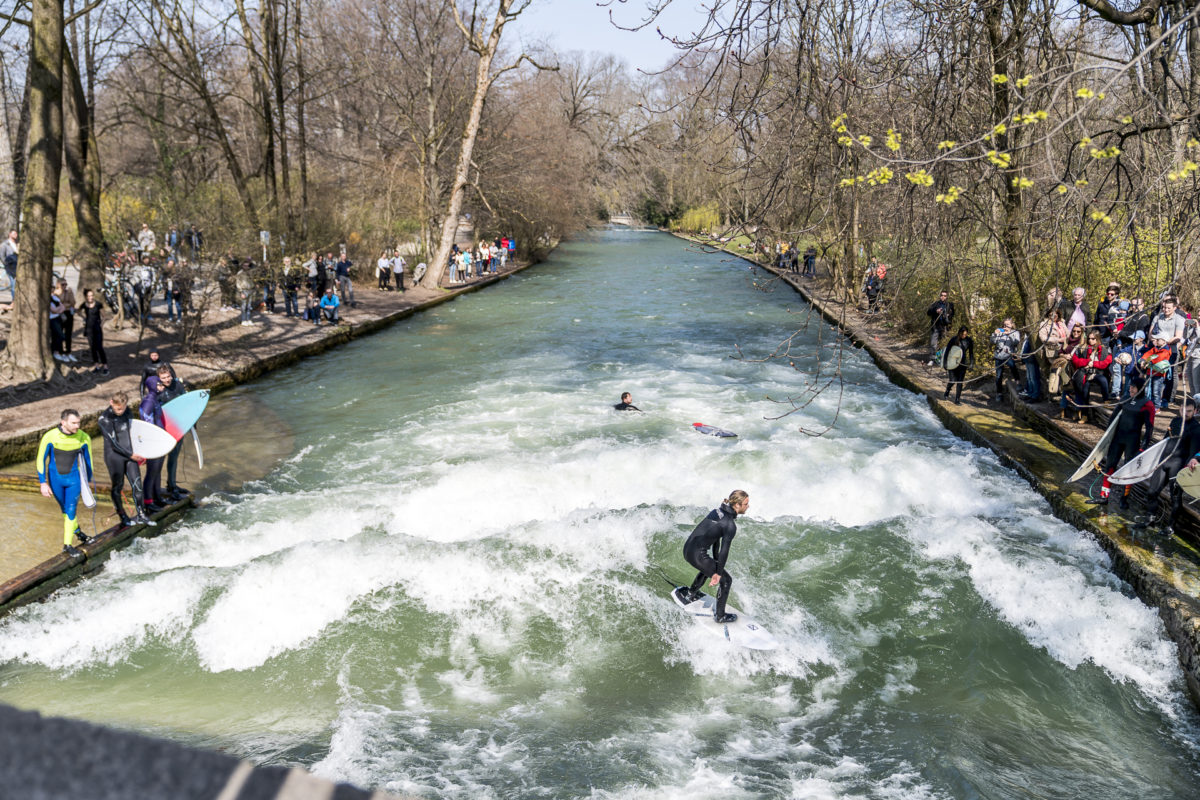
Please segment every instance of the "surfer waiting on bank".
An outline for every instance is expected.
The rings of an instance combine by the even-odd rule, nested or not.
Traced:
[[[104,438],[104,461],[109,473],[111,489],[110,497],[123,528],[133,524],[156,525],[145,515],[143,489],[139,468],[147,460],[133,451],[131,428],[134,415],[128,404],[128,394],[123,391],[117,391],[110,398],[110,406],[99,415],[98,426]],[[127,479],[133,493],[135,517],[131,519],[125,510],[122,500],[122,492]]]
[[[1114,426],[1114,434],[1104,459],[1104,477],[1099,498],[1092,498],[1087,501],[1096,505],[1107,504],[1110,498],[1111,483],[1109,478],[1121,464],[1122,460],[1129,461],[1137,457],[1138,453],[1149,446],[1154,427],[1155,407],[1152,399],[1146,397],[1142,391],[1145,385],[1145,378],[1137,374],[1131,381],[1131,393],[1129,397],[1119,402],[1113,409],[1110,425]],[[1129,487],[1125,485],[1120,504],[1121,509],[1129,509]]]
[[[714,611],[714,620],[719,623],[735,622],[737,618],[736,614],[726,613],[725,609],[733,579],[725,569],[731,543],[737,531],[735,519],[740,514],[744,514],[749,509],[749,497],[745,491],[735,490],[700,522],[686,540],[683,549],[685,560],[700,571],[690,588],[681,587],[676,590],[678,598],[685,604],[698,600],[702,596],[700,590],[707,578],[710,586],[719,584]]]
[[[1170,456],[1161,463],[1149,480],[1147,490],[1148,499],[1146,509],[1148,517],[1152,519],[1158,517],[1160,502],[1160,494],[1165,487],[1169,486],[1170,505],[1168,514],[1162,529],[1163,534],[1171,534],[1183,503],[1183,493],[1175,478],[1185,466],[1193,472],[1197,463],[1196,454],[1200,452],[1200,421],[1195,420],[1196,404],[1195,398],[1187,397],[1179,414],[1168,426],[1167,437],[1178,439]]]
[[[80,429],[80,415],[75,409],[66,409],[61,413],[59,425],[44,434],[40,441],[36,461],[41,494],[47,498],[52,497],[58,502],[64,518],[64,544],[63,551],[73,556],[83,555],[73,545],[73,539],[78,538],[81,544],[86,544],[91,540],[79,528],[76,517],[76,511],[81,495],[81,482],[92,480],[92,463],[90,449],[90,436]],[[86,475],[81,474],[81,470],[86,470]]]
[[[613,406],[617,411],[634,411],[641,412],[641,409],[632,404],[632,395],[628,392],[623,392],[620,398],[621,402]]]

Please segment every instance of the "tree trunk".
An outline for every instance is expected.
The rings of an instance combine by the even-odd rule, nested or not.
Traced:
[[[63,73],[64,93],[64,157],[78,231],[79,295],[87,288],[99,290],[104,281],[103,236],[99,210],[99,157],[94,133],[90,125],[84,89],[72,52],[66,51],[64,55]]]
[[[30,105],[32,63],[31,58],[27,71],[25,84],[17,128],[16,139],[12,144],[13,169],[15,179],[14,202],[19,211],[23,200],[28,161],[28,153],[31,118]]]
[[[202,103],[216,139],[223,155],[248,222],[253,230],[257,231],[261,229],[258,215],[248,188],[247,180],[235,153],[224,122],[208,84],[206,73],[190,36],[179,16],[178,8],[173,8],[170,14],[166,13],[160,0],[152,0],[156,9],[163,17],[164,23],[177,47],[189,80]]]
[[[265,43],[271,67],[271,76],[274,88],[276,110],[278,118],[279,153],[282,199],[283,227],[288,239],[293,238],[295,225],[291,201],[290,172],[285,101],[284,51],[286,44],[286,15],[282,25],[278,17],[279,9],[276,5],[277,0],[269,0],[264,6],[270,8],[270,17],[269,24],[264,20],[264,27],[269,37]]]
[[[11,332],[4,361],[17,380],[46,380],[55,374],[55,364],[49,348],[49,301],[53,276],[54,243],[62,160],[64,20],[62,0],[33,0],[29,80],[30,138],[32,145],[28,159],[22,210],[21,252],[18,262],[16,295]]]
[[[10,128],[7,98],[8,92],[7,73],[2,54],[0,54],[0,236],[7,236],[8,230],[17,229],[19,205],[13,148]]]
[[[276,178],[274,124],[268,71],[265,60],[256,46],[244,0],[235,0],[243,40],[247,53],[248,68],[251,76],[254,96],[259,109],[258,126],[262,153],[261,170],[267,190],[268,214],[272,222],[277,222],[278,198]],[[259,9],[260,34],[265,38],[268,12]]]
[[[422,283],[426,288],[437,288],[446,267],[454,240],[464,196],[475,143],[480,126],[484,104],[495,77],[491,73],[491,65],[499,46],[501,34],[508,19],[508,13],[515,0],[499,0],[497,9],[487,41],[473,42],[472,48],[479,54],[479,63],[477,67],[475,89],[468,119],[464,128],[459,156],[445,216],[443,220],[439,245]],[[534,242],[528,242],[526,246],[532,246]]]
[[[993,141],[998,152],[1008,152],[1012,158],[1010,165],[999,170],[1000,194],[1004,212],[998,235],[1001,253],[1011,269],[1024,312],[1023,319],[1025,330],[1033,330],[1040,321],[1040,304],[1023,240],[1027,220],[1022,189],[1013,183],[1022,175],[1017,162],[1021,148],[1021,129],[1014,126],[1010,131],[995,134]],[[992,58],[992,74],[1023,74],[1023,63],[1010,64],[1010,56],[1020,61],[1025,43],[1023,7],[1018,4],[1006,5],[995,1],[984,13]],[[1009,118],[1012,103],[1010,83],[992,83],[992,106],[993,126]],[[1006,9],[1012,14],[1009,23],[1012,27],[1006,36],[1003,30]]]
[[[306,241],[308,236],[308,181],[307,146],[305,111],[306,74],[304,67],[301,11],[303,0],[296,0],[295,11],[294,35],[296,52],[297,88],[297,128],[299,153],[301,193],[300,230],[301,239]]]

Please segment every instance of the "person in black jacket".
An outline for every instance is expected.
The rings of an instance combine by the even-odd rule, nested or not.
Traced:
[[[131,423],[135,417],[128,406],[128,395],[123,391],[117,391],[110,397],[110,406],[99,415],[98,426],[104,438],[104,462],[109,473],[111,489],[110,496],[123,528],[133,524],[156,525],[144,513],[142,484],[139,467],[146,460],[132,451]],[[127,478],[134,498],[136,516],[131,520],[125,510],[122,500],[122,491]]]
[[[931,321],[931,329],[930,340],[931,354],[935,357],[939,347],[939,342],[952,325],[954,314],[954,304],[948,300],[948,294],[947,290],[942,290],[937,301],[930,306],[926,312]],[[935,362],[932,356],[928,366],[933,366]]]
[[[749,508],[749,495],[741,490],[734,490],[718,508],[713,510],[697,525],[684,544],[684,558],[700,571],[690,587],[678,587],[675,591],[679,599],[686,604],[698,600],[702,596],[699,590],[708,578],[710,586],[719,584],[714,611],[714,620],[720,624],[736,621],[736,614],[726,613],[725,608],[733,579],[725,569],[731,543],[736,533],[735,518]]]
[[[160,353],[156,350],[151,350],[148,355],[148,361],[143,367],[140,385],[140,396],[144,398],[148,390],[147,383],[148,379],[157,375],[159,367],[165,363],[160,358]],[[173,378],[176,376],[173,367],[167,363],[167,365]]]
[[[1104,343],[1109,345],[1116,332],[1113,325],[1114,310],[1120,301],[1119,295],[1120,289],[1118,284],[1113,283],[1108,285],[1104,299],[1099,302],[1091,324],[1100,331]]]
[[[166,498],[173,502],[178,502],[191,492],[177,485],[176,477],[179,457],[183,446],[183,438],[180,438],[174,447],[166,457],[165,470],[167,479]],[[174,369],[167,363],[168,374],[159,373],[159,386],[157,398],[159,405],[164,405],[170,401],[188,392],[186,385],[182,380],[174,377]]]
[[[955,389],[955,397],[953,403],[961,404],[961,396],[966,374],[968,368],[974,365],[974,357],[973,340],[970,336],[966,326],[962,326],[954,337],[948,341],[943,351],[941,366],[948,371],[948,380],[944,394],[944,398],[950,398],[951,388]],[[948,364],[947,359],[950,349],[955,346],[959,346],[961,353],[959,364],[951,369]]]
[[[1150,334],[1151,320],[1145,309],[1144,299],[1135,297],[1130,300],[1130,308],[1119,333],[1119,338],[1126,344],[1132,343],[1137,332],[1141,331],[1147,340]]]
[[[104,375],[109,374],[106,355],[103,345],[103,338],[102,317],[103,305],[95,299],[95,290],[88,289],[85,293],[85,300],[79,307],[79,311],[84,317],[83,329],[89,345],[93,365],[92,372]]]
[[[1168,427],[1168,436],[1179,439],[1172,453],[1149,480],[1147,488],[1148,498],[1146,509],[1148,515],[1153,518],[1158,515],[1161,491],[1169,484],[1170,488],[1170,509],[1163,532],[1170,534],[1182,505],[1182,491],[1174,479],[1183,468],[1193,460],[1196,454],[1200,452],[1200,421],[1195,419],[1196,401],[1189,396],[1184,402],[1180,415],[1173,419]]]

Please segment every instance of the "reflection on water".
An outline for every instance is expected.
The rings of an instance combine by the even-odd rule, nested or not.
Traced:
[[[192,436],[187,436],[180,459],[177,478],[180,485],[193,491],[199,499],[217,492],[227,492],[264,477],[283,459],[292,454],[295,441],[293,431],[271,406],[257,398],[253,389],[239,388],[212,398],[198,429],[206,465],[199,469]],[[0,490],[0,508],[4,509],[5,523],[0,532],[0,581],[14,577],[59,553],[62,545],[62,518],[56,502],[35,492]],[[117,517],[106,492],[97,494],[96,510],[81,509],[78,517],[85,534],[92,535],[117,523]],[[92,438],[96,482],[107,484],[108,478],[103,461],[104,439],[97,435]],[[36,475],[36,466],[30,461],[4,467],[3,473],[30,476]],[[126,512],[132,512],[132,502],[126,497]]]

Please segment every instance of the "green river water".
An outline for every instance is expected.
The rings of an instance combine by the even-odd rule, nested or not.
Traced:
[[[295,437],[288,456],[237,492],[217,492],[161,538],[137,541],[92,578],[0,620],[0,702],[222,749],[260,763],[303,765],[326,777],[431,798],[1192,798],[1200,796],[1200,720],[1185,694],[1176,654],[1157,616],[1108,571],[1104,554],[991,455],[944,431],[921,398],[891,386],[870,361],[813,320],[790,344],[798,368],[841,357],[846,379],[785,420],[771,398],[801,397],[817,379],[782,360],[758,361],[809,319],[796,294],[755,288],[745,263],[697,252],[665,234],[613,229],[595,232],[560,246],[550,261],[509,280],[215,399],[213,416],[252,397]],[[680,546],[696,522],[736,487],[752,495],[729,559],[734,604],[754,614],[783,644],[770,653],[735,649],[682,617],[659,574],[690,580]],[[720,440],[691,431],[695,421],[735,430],[738,440]],[[645,415],[610,410],[625,389]],[[234,438],[268,437],[249,416]]]

